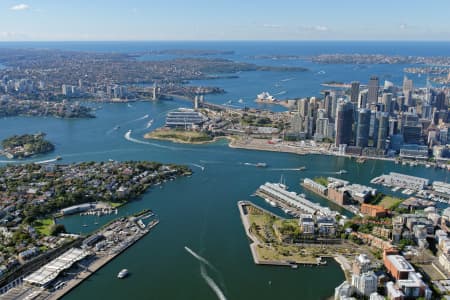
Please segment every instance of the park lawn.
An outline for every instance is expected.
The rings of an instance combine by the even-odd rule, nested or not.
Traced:
[[[293,246],[272,245],[272,246],[261,245],[256,247],[256,251],[260,260],[267,261],[287,261],[301,263],[308,263],[313,264],[317,263],[316,257],[314,255],[311,251],[307,249],[303,249],[299,247]]]
[[[35,222],[39,224],[40,225],[35,226],[35,229],[42,235],[46,236],[50,236],[51,229],[54,224],[55,224],[53,219],[49,218],[47,219],[40,219]]]
[[[188,142],[203,142],[210,141],[214,138],[203,132],[199,132],[195,131],[166,129],[158,129],[145,135],[146,138],[151,138],[169,140]]]
[[[125,204],[124,202],[110,202],[107,204],[111,205],[112,208],[117,208]]]
[[[395,197],[389,196],[384,196],[382,200],[380,201],[378,205],[382,206],[387,209],[391,209],[397,206],[403,201],[403,199]]]

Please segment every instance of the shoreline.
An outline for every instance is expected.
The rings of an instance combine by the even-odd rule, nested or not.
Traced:
[[[210,140],[204,141],[194,141],[196,142],[189,141],[185,141],[181,139],[173,138],[169,138],[150,136],[151,133],[148,133],[144,135],[144,139],[151,140],[163,141],[167,141],[178,144],[202,145],[211,144],[217,142],[221,140],[232,140],[232,138],[227,136],[223,136],[215,137]]]
[[[133,242],[127,245],[119,251],[115,253],[99,257],[93,262],[83,271],[79,273],[75,278],[66,283],[63,288],[52,294],[47,298],[50,300],[57,300],[62,298],[82,283],[92,275],[105,266],[111,262],[123,253],[129,248],[136,244],[152,230],[155,226],[159,224],[159,221],[155,221],[152,225],[140,234]]]

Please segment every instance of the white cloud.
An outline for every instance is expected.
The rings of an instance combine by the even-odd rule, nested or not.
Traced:
[[[330,31],[330,28],[328,26],[322,25],[313,25],[315,26],[309,25],[301,25],[300,27],[299,25],[299,30],[302,31],[322,32],[326,32]]]
[[[263,24],[263,27],[266,28],[281,28],[282,26],[283,25],[275,24]]]
[[[314,25],[314,30],[317,31],[329,31],[329,28],[327,26],[321,25],[316,25],[315,27]]]
[[[404,30],[408,28],[408,25],[404,23],[403,23],[399,25],[399,28],[402,30]]]
[[[22,11],[27,10],[31,8],[29,5],[25,4],[21,3],[23,4],[18,4],[11,7],[10,10],[17,11]]]
[[[9,32],[3,31],[5,32],[0,32],[0,41],[11,41],[24,40],[28,38],[28,37],[26,34],[14,32]]]

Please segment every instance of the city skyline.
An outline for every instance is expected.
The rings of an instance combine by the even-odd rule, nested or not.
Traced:
[[[196,0],[188,2],[179,0],[165,1],[157,0],[150,3],[139,0],[132,0],[125,3],[100,0],[91,2],[82,0],[73,5],[67,2],[44,0],[12,1],[8,0],[0,2],[0,18],[3,22],[0,32],[0,41],[63,41],[162,40],[446,40],[450,40],[450,29],[445,12],[450,10],[450,3],[434,1],[407,1],[390,2],[382,0],[375,4],[352,0],[344,3],[338,3],[328,0],[318,2],[300,1],[294,3],[285,0],[276,2],[264,1],[253,3],[217,0],[214,5],[204,0]],[[440,7],[431,12],[430,7]]]

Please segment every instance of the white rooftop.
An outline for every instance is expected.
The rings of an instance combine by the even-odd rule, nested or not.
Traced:
[[[412,272],[415,270],[414,269],[410,263],[402,256],[398,255],[388,255],[387,258],[395,267],[398,271],[403,272]]]
[[[75,263],[83,259],[90,254],[89,252],[76,248],[72,248],[53,260],[36,271],[23,279],[25,282],[41,286],[46,286],[58,276],[60,272],[69,268]]]

